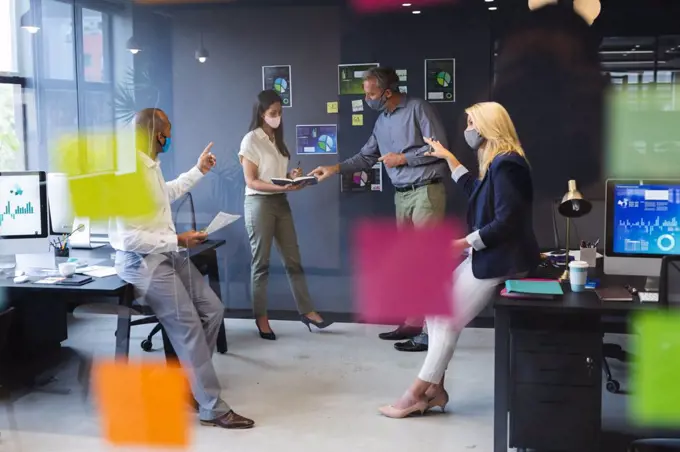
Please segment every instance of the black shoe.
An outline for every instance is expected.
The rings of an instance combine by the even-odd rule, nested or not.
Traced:
[[[410,352],[420,352],[428,350],[428,346],[424,344],[417,343],[413,340],[407,340],[409,341],[395,343],[394,348],[399,351]]]
[[[309,331],[312,332],[311,325],[313,325],[317,328],[319,329],[323,329],[331,325],[334,322],[327,321],[317,322],[311,319],[305,315],[301,315],[301,322],[308,327]]]
[[[402,325],[396,329],[392,331],[384,333],[381,333],[377,336],[381,339],[386,340],[403,340],[410,339],[414,337],[419,335],[422,331],[422,327]]]
[[[256,321],[256,325],[258,329],[259,335],[262,339],[269,340],[276,340],[276,336],[272,329],[270,332],[263,332],[260,328]]]

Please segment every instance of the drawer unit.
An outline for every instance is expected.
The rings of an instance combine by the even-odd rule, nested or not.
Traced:
[[[600,408],[599,391],[592,388],[566,387],[525,384],[516,384],[511,397],[512,414],[510,420],[510,447],[516,447],[556,451],[586,451],[598,449],[600,425]]]
[[[513,368],[514,374],[514,381],[518,383],[577,386],[593,386],[601,384],[600,366],[595,363],[595,358],[581,354],[564,354],[560,355],[543,353],[516,352]]]
[[[547,333],[543,330],[511,330],[510,359],[511,372],[510,403],[510,442],[513,447],[532,449],[544,449],[563,452],[597,450],[599,444],[601,403],[602,335],[596,332],[574,332],[564,331]]]

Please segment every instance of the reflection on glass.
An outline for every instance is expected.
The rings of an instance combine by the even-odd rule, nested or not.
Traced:
[[[55,148],[60,139],[68,134],[77,132],[78,128],[78,113],[77,94],[75,89],[45,89],[42,94],[40,116],[45,123],[45,141],[50,158],[49,167],[53,168],[55,164],[54,157]]]
[[[103,13],[87,9],[82,9],[82,16],[83,44],[83,68],[85,81],[90,82],[105,82],[104,42],[103,29]]]
[[[42,5],[42,43],[43,47],[42,56],[44,64],[44,77],[48,79],[65,80],[75,80],[75,44],[73,29],[73,8],[69,3],[56,0],[43,0]]]
[[[23,130],[24,126],[23,121],[23,107],[21,86],[13,84],[0,84],[0,171],[18,171],[26,169],[24,138]]]

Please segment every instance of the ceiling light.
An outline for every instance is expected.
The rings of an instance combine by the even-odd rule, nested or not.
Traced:
[[[26,13],[21,16],[20,20],[20,24],[21,28],[25,30],[31,34],[35,34],[41,29],[35,20],[33,14],[33,12],[30,8]]]
[[[201,63],[205,63],[207,60],[209,56],[209,52],[205,49],[203,41],[203,33],[201,33],[200,38],[200,46],[198,49],[195,53],[195,58]]]
[[[409,7],[413,5],[410,3],[403,3],[402,6],[405,7]]]
[[[495,0],[483,0],[488,3],[490,2],[493,2]]]
[[[126,48],[131,54],[135,55],[141,51],[141,47],[137,41],[136,40],[134,36],[133,36],[128,39],[128,40],[126,44]]]
[[[497,7],[495,6],[491,6],[487,9],[490,11],[494,11],[497,10]]]
[[[411,14],[421,14],[421,11],[417,10],[415,10],[411,12],[413,13]]]

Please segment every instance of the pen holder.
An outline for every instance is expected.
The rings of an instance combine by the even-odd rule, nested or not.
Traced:
[[[579,260],[588,263],[588,267],[596,267],[597,262],[597,252],[596,248],[592,247],[581,247],[580,250]]]
[[[62,248],[55,247],[54,250],[55,257],[69,257],[70,253],[70,250],[68,246]]]

